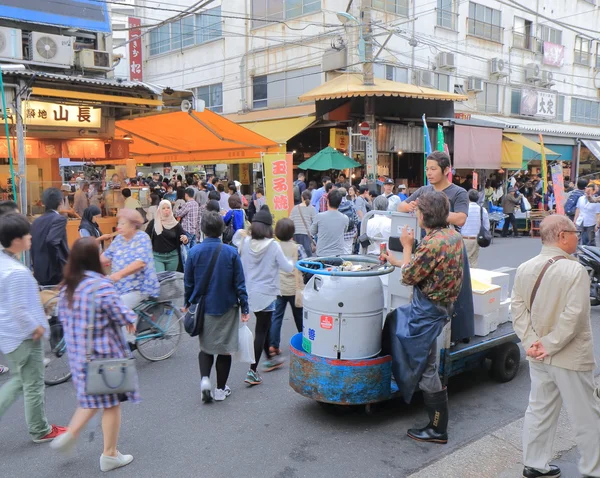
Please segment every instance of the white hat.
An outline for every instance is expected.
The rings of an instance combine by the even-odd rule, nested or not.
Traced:
[[[406,185],[404,184],[400,184],[399,187],[399,189],[406,189]]]
[[[61,190],[67,192],[71,192],[72,190],[71,186],[67,184],[63,184],[61,188]]]

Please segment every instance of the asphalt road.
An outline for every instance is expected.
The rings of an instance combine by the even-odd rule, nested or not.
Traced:
[[[158,477],[162,476],[232,478],[242,476],[268,478],[405,477],[474,440],[522,416],[526,407],[529,384],[527,365],[524,360],[516,378],[511,383],[499,384],[491,380],[485,370],[466,374],[450,381],[450,442],[445,446],[416,443],[406,437],[406,428],[427,423],[422,404],[405,405],[401,400],[389,402],[377,408],[371,416],[355,411],[332,414],[311,401],[296,394],[288,385],[288,367],[263,375],[264,384],[250,389],[242,382],[247,369],[241,364],[234,364],[229,383],[233,393],[225,402],[203,405],[200,399],[196,341],[186,337],[177,353],[164,363],[149,363],[140,358],[138,363],[143,401],[140,405],[124,405],[120,450],[135,455],[134,464],[113,473],[116,477]],[[100,476],[98,461],[102,448],[102,438],[99,429],[95,441],[80,440],[76,455],[67,458],[57,455],[46,445],[35,445],[30,441],[24,422],[22,401],[18,401],[0,421],[0,477],[87,477]],[[480,266],[490,269],[502,266],[516,266],[536,254],[541,246],[538,238],[496,239],[491,247],[481,252]],[[67,425],[76,405],[72,382],[47,389],[46,401],[47,414],[52,423]],[[285,317],[283,339],[287,341],[294,331],[292,317]],[[600,337],[600,309],[596,308],[592,318],[596,337]],[[597,339],[596,356],[600,355]]]

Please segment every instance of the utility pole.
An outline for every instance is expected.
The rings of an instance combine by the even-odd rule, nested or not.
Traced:
[[[26,183],[27,179],[26,172],[26,165],[24,129],[22,113],[23,110],[21,94],[15,94],[15,107],[16,125],[15,125],[17,141],[18,163],[18,174],[19,208],[22,214],[27,214],[27,192]],[[25,82],[21,81],[19,83],[19,91],[24,91]],[[13,188],[18,186],[13,184]]]
[[[364,102],[365,120],[370,124],[370,134],[368,139],[365,144],[365,152],[367,179],[370,188],[375,184],[377,168],[377,146],[376,129],[377,125],[375,117],[375,96],[365,96]],[[365,53],[363,65],[363,85],[374,86],[373,61],[373,43],[372,28],[371,5],[371,0],[362,0],[361,9],[361,24],[362,36],[364,40]]]

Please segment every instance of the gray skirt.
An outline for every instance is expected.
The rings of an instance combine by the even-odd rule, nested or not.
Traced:
[[[200,344],[200,349],[204,352],[211,355],[223,355],[232,354],[238,351],[238,333],[240,325],[239,311],[239,307],[233,307],[224,314],[219,316],[211,315],[205,315],[203,330],[199,336]]]

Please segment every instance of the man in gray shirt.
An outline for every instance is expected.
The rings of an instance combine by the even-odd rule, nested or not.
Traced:
[[[356,198],[354,203],[359,217],[362,221],[367,212],[367,206],[369,199],[369,191],[367,186],[360,186],[359,190],[359,194]]]
[[[317,214],[310,228],[310,234],[317,237],[317,246],[316,255],[320,257],[329,257],[344,254],[344,234],[347,230],[349,222],[348,217],[338,211],[340,205],[342,200],[342,194],[337,190],[331,190],[328,196],[328,210]]]

